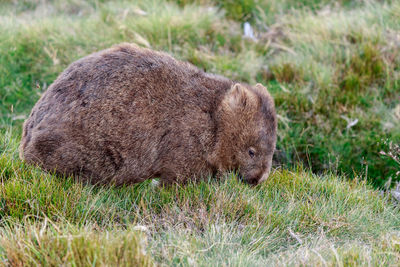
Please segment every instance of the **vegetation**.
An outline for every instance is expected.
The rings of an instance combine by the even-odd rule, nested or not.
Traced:
[[[44,265],[57,266],[64,262],[76,266],[109,265],[204,265],[264,266],[268,264],[283,265],[398,265],[400,258],[400,211],[388,196],[380,194],[377,188],[400,180],[400,157],[397,145],[400,141],[400,33],[400,5],[399,1],[259,0],[180,0],[176,1],[68,0],[0,0],[0,265]],[[17,154],[22,123],[41,94],[68,64],[81,57],[120,42],[131,42],[158,50],[164,50],[203,69],[252,84],[260,82],[266,85],[275,99],[279,120],[279,137],[275,172],[264,185],[250,187],[238,181],[233,172],[221,181],[211,180],[185,186],[157,187],[150,181],[137,185],[120,188],[91,186],[43,172],[20,161]],[[243,22],[251,22],[256,38],[243,37]]]
[[[351,182],[333,175],[317,176],[303,170],[277,170],[266,183],[260,186],[252,187],[242,183],[232,173],[220,181],[210,180],[182,187],[178,185],[167,188],[160,188],[150,181],[140,184],[121,188],[109,187],[96,187],[78,183],[68,178],[61,179],[24,164],[17,157],[16,140],[7,136],[5,147],[0,159],[2,185],[0,189],[0,260],[7,265],[46,265],[57,266],[63,262],[78,266],[129,265],[142,264],[218,266],[281,265],[333,265],[338,264],[363,265],[367,264],[397,265],[400,260],[400,211],[390,200],[369,187],[364,180],[355,179]]]

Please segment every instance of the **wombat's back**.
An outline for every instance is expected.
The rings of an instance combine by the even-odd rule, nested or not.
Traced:
[[[167,162],[172,156],[183,165],[190,163],[193,173],[207,168],[202,160],[203,154],[213,146],[212,133],[215,126],[212,118],[212,114],[225,91],[229,89],[232,83],[225,78],[208,75],[189,64],[178,61],[165,54],[125,44],[90,55],[71,64],[48,89],[34,107],[29,118],[24,124],[20,155],[28,162],[37,164],[46,169],[88,178],[95,182],[112,179],[118,183],[137,182],[165,173],[173,172],[179,167]],[[199,158],[194,160],[191,156]]]

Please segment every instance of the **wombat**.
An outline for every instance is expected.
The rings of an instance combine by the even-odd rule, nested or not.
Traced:
[[[164,53],[142,48],[129,44],[121,44],[85,57],[73,63],[59,76],[38,101],[24,124],[22,140],[20,147],[20,157],[29,163],[37,165],[44,169],[65,175],[70,175],[92,183],[114,183],[118,185],[139,182],[152,178],[158,178],[165,183],[183,183],[189,180],[223,173],[228,170],[237,170],[242,179],[254,185],[268,178],[276,142],[277,119],[273,100],[265,87],[260,84],[253,86],[235,82],[223,77],[207,73],[188,63],[179,61]]]

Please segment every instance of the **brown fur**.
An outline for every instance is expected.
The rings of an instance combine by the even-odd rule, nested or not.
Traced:
[[[275,147],[277,123],[273,101],[265,88],[259,84],[253,87],[233,82],[223,77],[206,73],[187,63],[178,61],[166,54],[127,44],[123,44],[88,56],[71,64],[48,89],[34,107],[30,116],[24,124],[20,155],[25,161],[62,174],[71,174],[93,183],[115,182],[119,184],[140,182],[150,178],[160,177],[162,182],[179,182],[232,169],[238,169],[243,178],[250,183],[257,183],[260,179],[264,180],[268,175]]]

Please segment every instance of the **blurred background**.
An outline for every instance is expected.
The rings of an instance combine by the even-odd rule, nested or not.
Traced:
[[[258,82],[266,86],[275,99],[279,121],[279,129],[275,167],[291,168],[301,165],[317,173],[331,172],[353,178],[366,179],[376,187],[388,187],[400,178],[400,143],[400,1],[343,0],[339,1],[319,0],[192,0],[165,1],[73,0],[0,0],[0,150],[4,150],[11,140],[19,139],[22,123],[29,115],[31,108],[56,77],[72,62],[86,55],[122,42],[136,43],[140,46],[165,51],[182,60],[188,61],[206,71],[223,75],[231,79],[254,84]]]

